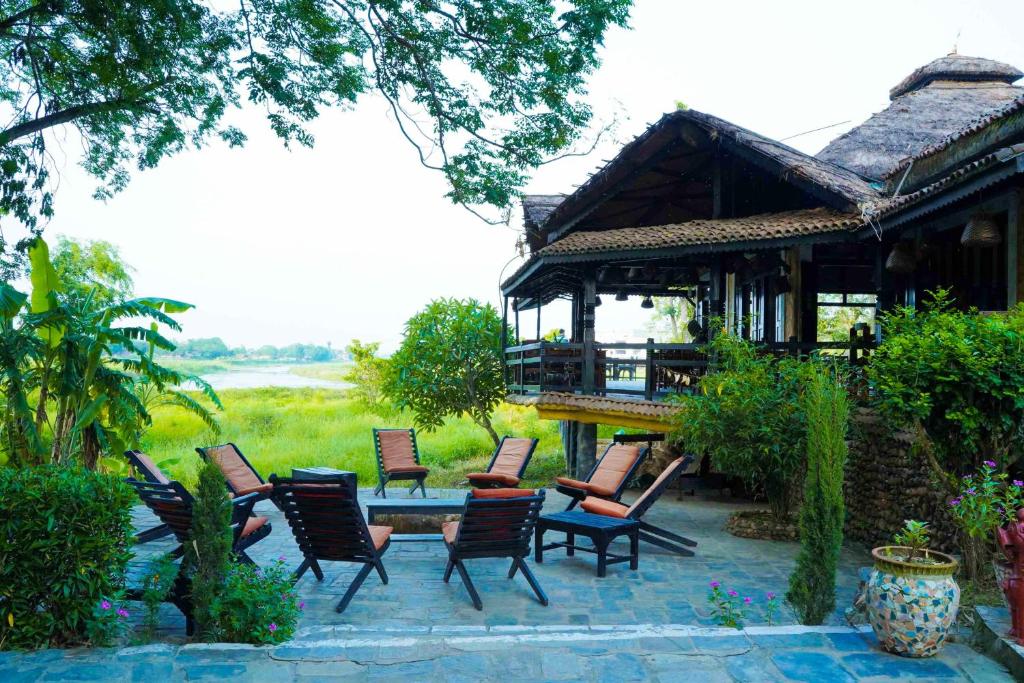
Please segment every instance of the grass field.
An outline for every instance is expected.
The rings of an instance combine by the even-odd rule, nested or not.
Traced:
[[[214,435],[197,419],[176,409],[158,411],[142,446],[157,460],[177,459],[165,468],[189,487],[194,485],[199,459],[193,448],[230,441],[236,443],[264,477],[273,472],[289,477],[292,467],[320,465],[357,472],[360,486],[375,486],[376,476],[371,427],[412,426],[412,415],[404,414],[383,417],[368,413],[338,390],[317,389],[263,388],[219,391],[226,410],[220,415],[221,435]],[[484,470],[494,447],[486,433],[467,418],[449,419],[443,428],[433,433],[418,432],[417,437],[424,464],[431,468],[428,487],[447,487],[457,485],[467,472]],[[535,410],[503,404],[493,417],[497,433],[540,438],[540,443],[527,472],[526,486],[549,485],[564,467],[556,422],[538,419]]]

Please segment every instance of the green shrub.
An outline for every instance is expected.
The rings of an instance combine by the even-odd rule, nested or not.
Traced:
[[[134,491],[116,478],[78,468],[45,465],[33,468],[0,469],[0,649],[75,645],[85,642],[96,608],[105,600],[113,602],[123,586],[132,540],[130,511],[135,499]]]
[[[707,348],[717,361],[715,370],[700,382],[701,391],[695,395],[677,397],[682,410],[675,415],[673,437],[689,451],[710,456],[714,469],[744,479],[755,491],[763,492],[774,515],[781,520],[787,520],[796,497],[797,481],[805,460],[805,419],[799,396],[803,377],[808,371],[808,365],[793,359],[759,355],[751,343],[728,334],[718,334]]]
[[[145,609],[142,638],[142,642],[150,642],[155,636],[159,621],[159,607],[165,601],[175,585],[179,569],[177,562],[172,555],[168,554],[159,557],[150,562],[149,568],[143,580],[141,600]]]
[[[799,522],[801,546],[787,596],[802,624],[819,625],[835,609],[835,575],[842,543],[845,512],[843,493],[844,470],[847,456],[846,438],[849,415],[849,404],[844,384],[824,367],[819,367],[817,372],[809,378],[803,397],[807,423],[807,470]]]
[[[248,565],[235,565],[228,570],[223,590],[215,605],[215,612],[221,640],[228,642],[241,642],[255,644],[276,644],[290,639],[294,633],[300,611],[303,605],[298,603],[290,573],[281,559],[264,569]]]
[[[194,498],[192,528],[190,542],[186,544],[186,559],[191,578],[191,596],[197,636],[202,640],[217,640],[219,635],[216,613],[216,603],[222,595],[230,563],[233,534],[230,525],[232,512],[223,474],[213,462],[207,462],[200,470],[198,483]]]
[[[378,356],[380,342],[363,343],[356,338],[345,349],[352,356],[353,363],[343,376],[343,380],[353,385],[348,394],[369,411],[382,416],[389,416],[395,412],[395,408],[386,397],[384,391],[388,376],[389,366],[388,360]]]

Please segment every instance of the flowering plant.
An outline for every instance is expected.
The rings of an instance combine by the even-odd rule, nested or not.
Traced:
[[[161,603],[165,600],[172,589],[179,573],[177,563],[173,556],[167,554],[154,559],[150,564],[147,575],[143,578],[142,594],[141,598],[145,608],[145,613],[143,621],[143,640],[148,641],[152,640],[155,636],[158,624],[158,611]]]
[[[774,592],[768,592],[766,595],[766,609],[767,625],[772,626],[779,609],[777,597]]]
[[[996,462],[986,459],[978,472],[964,477],[960,482],[958,495],[948,502],[952,518],[965,533],[974,538],[987,539],[996,528],[1001,526],[1013,517],[1016,510],[1024,505],[1024,482],[1017,480],[1009,481],[1006,472],[996,472]]]
[[[294,592],[290,573],[285,569],[283,556],[268,567],[263,569],[249,565],[234,565],[229,569],[222,594],[216,599],[213,608],[219,631],[218,635],[221,640],[228,642],[242,642],[256,644],[277,644],[290,639],[294,633],[302,606]]]
[[[98,647],[108,647],[117,643],[127,628],[129,613],[121,600],[103,598],[94,608],[90,617],[86,623],[86,634],[91,645]]]
[[[733,590],[723,590],[719,581],[710,581],[710,589],[708,600],[711,606],[712,616],[717,624],[721,626],[742,629],[745,616],[745,608],[749,606],[753,600],[749,597],[745,597],[741,600],[737,591]]]

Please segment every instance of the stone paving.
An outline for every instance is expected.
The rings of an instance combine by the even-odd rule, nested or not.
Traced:
[[[846,626],[841,615],[856,590],[858,568],[869,563],[865,551],[844,548],[838,579],[838,609],[823,628],[795,626],[795,616],[784,607],[774,627],[764,627],[764,593],[784,594],[797,549],[797,544],[739,539],[721,529],[730,512],[751,507],[732,499],[707,496],[677,500],[669,493],[649,513],[651,521],[698,541],[695,557],[683,558],[642,543],[639,571],[631,572],[626,564],[610,565],[606,579],[596,578],[594,555],[580,553],[568,559],[562,551],[548,551],[543,564],[530,562],[552,603],[541,607],[522,578],[506,580],[507,561],[478,560],[467,563],[484,601],[484,611],[476,612],[456,575],[448,585],[441,581],[446,556],[440,543],[395,543],[384,557],[391,583],[384,587],[373,573],[343,615],[333,610],[356,570],[348,565],[324,564],[325,580],[319,584],[309,572],[297,586],[306,605],[295,640],[273,648],[220,644],[185,644],[182,617],[169,605],[162,612],[161,643],[111,650],[50,650],[31,653],[0,653],[0,682],[46,680],[196,680],[210,677],[237,680],[434,680],[763,681],[1013,680],[1001,666],[961,643],[950,644],[937,659],[911,661],[880,652],[872,635]],[[713,628],[706,600],[708,582],[713,579],[755,599],[744,631]],[[258,511],[271,517],[274,532],[249,552],[257,562],[268,562],[283,554],[291,567],[301,559],[286,524],[274,507],[262,502]],[[140,546],[140,568],[146,556],[170,549],[172,542],[160,541]],[[545,510],[563,509],[565,500],[551,490]],[[154,523],[143,510],[136,520],[142,528]],[[466,494],[430,491],[432,497]]]

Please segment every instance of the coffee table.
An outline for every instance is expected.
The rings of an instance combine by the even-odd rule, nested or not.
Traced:
[[[573,556],[576,550],[597,554],[598,559],[597,572],[598,577],[605,577],[607,565],[622,562],[629,562],[631,571],[638,569],[638,556],[640,524],[637,520],[615,518],[576,510],[555,513],[539,517],[535,530],[535,560],[538,564],[543,562],[543,551],[558,548],[565,548],[568,556]],[[630,546],[629,555],[616,555],[608,552],[609,545],[616,538],[623,535],[629,536]],[[548,530],[565,532],[567,539],[563,542],[554,542],[547,545],[543,545],[543,536]],[[575,541],[575,535],[588,536],[592,542],[591,546],[578,545]]]
[[[367,516],[367,523],[373,525],[377,515],[427,515],[462,514],[465,510],[465,497],[456,499],[377,499],[366,502]],[[433,541],[442,541],[444,536],[440,533],[434,534],[392,534],[390,538],[391,542]]]

